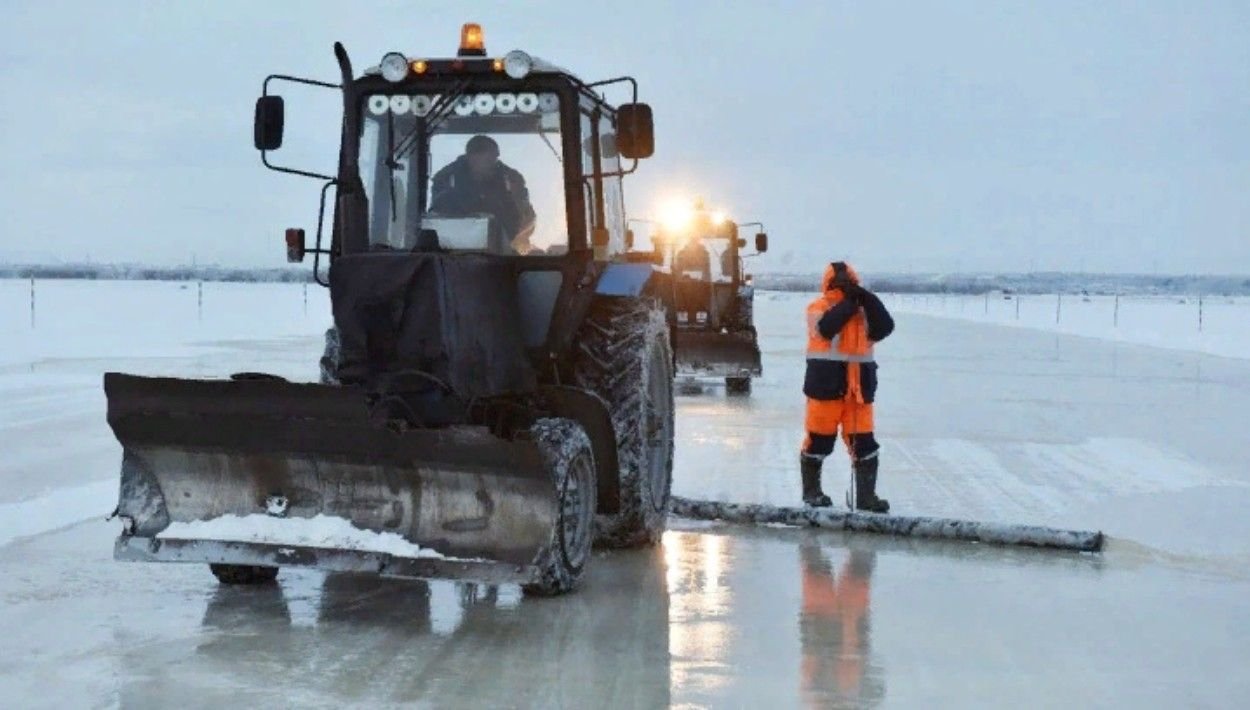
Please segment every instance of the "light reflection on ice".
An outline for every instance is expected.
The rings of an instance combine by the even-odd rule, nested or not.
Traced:
[[[672,670],[673,682],[678,685],[697,685],[706,690],[718,688],[729,682],[728,654],[734,626],[729,614],[732,604],[732,591],[724,582],[726,556],[732,549],[733,538],[718,535],[669,532],[663,538],[667,569],[670,626],[669,641],[670,653],[676,662]]]

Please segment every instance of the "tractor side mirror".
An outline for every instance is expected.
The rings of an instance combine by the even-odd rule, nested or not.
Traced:
[[[619,107],[617,114],[617,123],[616,146],[622,156],[631,159],[641,159],[651,157],[654,152],[654,131],[652,111],[649,105],[642,103],[629,103]]]
[[[755,248],[758,253],[763,253],[767,251],[768,247],[768,235],[762,232],[755,235]]]
[[[306,247],[305,230],[300,228],[288,228],[285,232],[285,237],[287,252],[287,261],[290,263],[299,263],[303,261],[306,253]]]
[[[269,95],[258,98],[255,108],[254,129],[254,142],[256,149],[263,151],[274,150],[280,147],[283,139],[284,117],[284,99],[280,96]]]
[[[627,229],[625,232],[625,246],[626,250],[632,250],[634,246],[635,242],[635,235],[632,229]]]

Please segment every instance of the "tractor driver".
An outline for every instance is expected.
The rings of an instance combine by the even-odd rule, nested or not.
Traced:
[[[711,280],[711,257],[708,249],[701,239],[691,238],[675,255],[673,261],[673,270],[676,277],[676,309],[679,314],[684,314],[686,321],[692,323],[697,322],[698,313],[709,311],[708,284]]]
[[[702,280],[710,280],[710,255],[707,248],[700,239],[691,239],[680,250],[676,255],[674,261],[674,271],[679,274],[685,274],[689,272],[697,272]]]
[[[531,249],[529,240],[534,230],[535,216],[523,175],[499,160],[500,150],[496,141],[485,135],[475,135],[467,141],[464,153],[436,173],[432,178],[431,199],[431,212],[455,216],[478,214],[489,214],[518,253],[527,253]]]

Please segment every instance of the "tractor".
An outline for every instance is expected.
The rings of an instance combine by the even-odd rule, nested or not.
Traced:
[[[622,183],[654,149],[652,112],[629,77],[590,82],[523,51],[488,55],[480,25],[467,24],[455,57],[391,52],[358,76],[342,44],[334,45],[340,79],[328,82],[277,74],[267,77],[255,108],[254,141],[265,167],[322,181],[315,236],[293,227],[283,235],[289,261],[312,260],[312,278],[329,289],[333,318],[317,382],[294,382],[264,373],[238,373],[218,379],[193,380],[106,373],[108,422],[123,447],[116,559],[206,563],[223,584],[270,583],[284,565],[395,576],[521,584],[528,593],[554,596],[575,589],[592,557],[592,546],[621,547],[655,544],[665,528],[671,485],[674,437],[671,279],[659,266],[627,260],[627,226]],[[337,171],[324,175],[277,162],[288,111],[277,86],[294,83],[338,92],[343,100]],[[609,85],[631,99],[615,106],[604,98]]]
[[[761,355],[753,319],[754,289],[751,275],[746,273],[744,258],[766,252],[769,239],[760,222],[739,224],[722,212],[708,210],[700,199],[692,209],[680,205],[671,207],[652,233],[655,262],[664,265],[671,274],[677,374],[695,378],[724,378],[727,394],[741,395],[750,394],[752,378],[762,375]],[[759,228],[754,237],[755,254],[743,254],[749,242],[739,234],[746,226]]]

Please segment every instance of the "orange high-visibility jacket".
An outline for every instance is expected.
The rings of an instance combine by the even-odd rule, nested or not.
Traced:
[[[826,268],[822,282],[823,293],[809,304],[806,314],[808,335],[807,362],[804,390],[806,397],[819,400],[850,399],[857,402],[871,403],[875,397],[877,365],[874,360],[873,344],[887,337],[893,331],[894,323],[886,308],[876,296],[866,291],[860,305],[848,300],[843,290],[835,285],[836,266],[832,264]],[[858,286],[859,279],[851,265],[842,265],[850,281]]]

